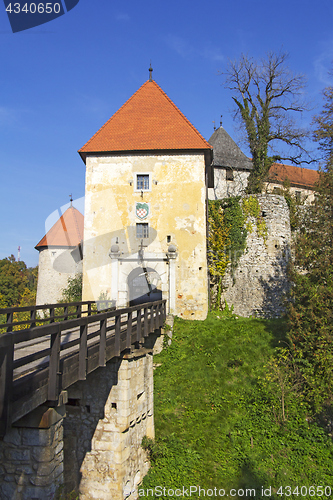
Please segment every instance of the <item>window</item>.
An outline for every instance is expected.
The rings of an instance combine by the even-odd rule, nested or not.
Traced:
[[[141,191],[148,190],[150,189],[149,176],[149,174],[137,174],[136,181],[136,189]]]
[[[229,181],[233,181],[234,179],[234,174],[232,169],[230,168],[229,167],[226,171],[226,180]]]
[[[149,236],[149,227],[148,223],[137,223],[136,226],[136,237],[139,239],[148,238]]]
[[[295,198],[297,202],[300,202],[301,200],[301,191],[295,191]]]

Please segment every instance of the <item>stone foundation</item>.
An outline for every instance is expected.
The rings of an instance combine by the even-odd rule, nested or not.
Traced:
[[[64,431],[65,491],[80,490],[80,500],[120,500],[137,498],[137,487],[149,469],[148,455],[140,445],[144,436],[154,438],[153,395],[153,359],[152,352],[142,348],[119,359],[108,362],[106,367],[95,371],[89,377],[89,382],[85,381],[74,384],[68,391],[69,403],[66,407],[66,416]]]
[[[36,410],[16,423],[14,427],[8,432],[0,443],[0,500],[42,500],[54,498],[56,490],[63,482],[63,425],[64,407],[56,409],[41,407]]]

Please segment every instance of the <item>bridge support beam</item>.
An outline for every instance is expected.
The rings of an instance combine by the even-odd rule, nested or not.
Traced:
[[[67,417],[65,421],[64,442],[65,466],[65,484],[67,492],[78,487],[80,494],[80,500],[120,500],[136,498],[138,485],[148,471],[149,463],[146,451],[142,448],[141,443],[144,436],[154,439],[153,394],[153,360],[152,349],[141,348],[134,350],[108,362],[106,366],[90,374],[86,381],[76,383],[68,389],[69,404],[66,408]]]
[[[65,407],[52,408],[41,406],[15,423],[0,443],[0,499],[5,500],[43,500],[53,497],[57,489],[63,482],[63,420],[65,413]]]

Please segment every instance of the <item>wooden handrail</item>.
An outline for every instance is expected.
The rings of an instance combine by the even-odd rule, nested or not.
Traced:
[[[12,423],[45,402],[56,405],[62,391],[79,380],[85,380],[88,374],[100,367],[105,366],[107,361],[118,356],[132,345],[142,341],[155,330],[162,327],[166,317],[166,300],[162,300],[133,306],[100,312],[96,311],[92,314],[77,309],[73,319],[36,326],[21,330],[0,334],[0,437],[4,435]],[[34,345],[39,346],[35,352],[14,359],[15,347],[24,342],[30,342],[29,346]],[[62,342],[62,335],[70,337],[74,333],[77,337]],[[31,323],[39,321],[32,316]],[[36,366],[30,366],[37,361],[40,363]]]
[[[27,325],[27,328],[36,326],[36,323],[43,324],[51,323],[55,321],[67,320],[69,316],[80,317],[84,314],[88,314],[89,315],[98,313],[102,310],[108,310],[115,309],[115,302],[111,300],[105,300],[101,301],[91,301],[71,302],[51,304],[27,306],[21,307],[0,308],[0,316],[6,316],[6,322],[2,323],[0,321],[0,331],[5,330],[8,332],[15,330],[18,326]],[[21,313],[28,313],[29,317],[28,319],[14,320],[14,314],[19,314]],[[93,305],[97,306],[95,310],[91,309]],[[56,316],[55,310],[61,311]]]

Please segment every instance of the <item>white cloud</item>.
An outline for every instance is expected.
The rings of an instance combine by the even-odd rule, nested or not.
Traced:
[[[321,52],[315,60],[314,65],[315,73],[318,80],[325,86],[332,85],[332,73],[331,75],[328,73],[332,72],[333,62],[333,40],[329,40],[329,41],[325,43],[323,48]]]
[[[116,15],[116,20],[119,21],[126,21],[126,22],[130,20],[130,18],[128,14],[124,13],[120,13]]]
[[[179,55],[185,59],[189,59],[193,57],[200,57],[207,60],[214,62],[220,61],[220,62],[225,60],[225,58],[218,47],[213,46],[210,42],[204,43],[200,49],[194,47],[185,39],[177,35],[169,34],[165,39],[167,45]]]
[[[169,34],[166,38],[166,44],[179,55],[184,58],[188,58],[192,56],[194,52],[193,48],[186,40],[182,38],[177,35]]]

